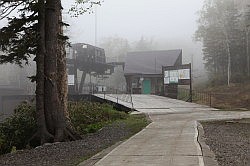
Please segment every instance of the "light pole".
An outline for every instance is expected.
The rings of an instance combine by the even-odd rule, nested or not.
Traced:
[[[250,57],[249,52],[249,25],[247,25],[246,28],[246,47],[247,61],[247,76],[250,77],[250,59],[249,55]]]
[[[95,46],[97,46],[97,6],[95,4]]]

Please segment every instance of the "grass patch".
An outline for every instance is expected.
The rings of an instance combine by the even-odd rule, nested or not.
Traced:
[[[222,86],[210,87],[203,90],[209,92],[212,94],[212,107],[219,108],[221,108],[225,110],[241,110],[241,108],[250,109],[250,84],[248,83],[243,83],[239,84],[232,84],[229,86],[225,86],[227,85]]]
[[[113,122],[117,120],[129,118],[129,115],[123,112],[120,112],[116,110],[111,106],[107,104],[94,103],[90,102],[70,102],[68,106],[69,113],[71,122],[73,126],[77,131],[80,134],[94,133],[100,129],[104,126]]]
[[[120,119],[115,121],[111,124],[109,124],[107,125],[114,126],[122,126],[123,130],[128,131],[126,135],[122,138],[119,140],[114,141],[112,144],[107,145],[103,145],[99,150],[94,153],[93,153],[90,155],[82,157],[76,160],[75,159],[74,165],[78,165],[83,162],[85,164],[90,162],[92,161],[85,161],[87,160],[98,153],[100,153],[97,157],[97,158],[101,158],[111,151],[117,146],[121,144],[114,145],[118,142],[123,141],[130,138],[132,136],[139,132],[143,129],[149,124],[151,123],[150,119],[144,114],[139,114],[137,115],[128,115],[126,119]],[[119,128],[117,131],[119,132]]]
[[[133,135],[138,132],[140,131],[147,126],[150,122],[150,120],[145,116],[147,115],[141,114],[137,115],[129,115],[129,117],[128,118],[124,120],[120,120],[120,122],[125,123],[126,127],[131,133],[131,135]]]

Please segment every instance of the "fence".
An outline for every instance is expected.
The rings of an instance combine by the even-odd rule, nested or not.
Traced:
[[[170,88],[172,89],[168,89],[168,90],[165,94],[165,96],[169,97],[174,96],[176,97],[176,99],[185,101],[190,102],[192,102],[200,104],[207,105],[211,107],[212,107],[212,94],[209,92],[194,90],[193,89],[191,94],[191,91],[189,89],[179,88]],[[175,94],[174,94],[170,92],[175,92]]]
[[[98,92],[99,94],[102,93],[105,100],[108,97],[114,98],[115,99],[117,104],[119,104],[120,101],[125,102],[131,104],[131,107],[133,110],[134,106],[133,108],[133,103],[132,94],[126,91],[122,91],[114,88],[108,87],[107,86],[106,91],[102,92]]]
[[[200,104],[207,105],[211,107],[212,107],[212,93],[203,91],[193,90],[192,93],[192,102]]]
[[[189,102],[193,102],[198,104],[207,105],[211,107],[222,109],[235,110],[243,110],[241,111],[249,110],[250,106],[250,93],[240,91],[240,90],[236,92],[228,90],[228,92],[213,91],[213,92],[201,90],[192,90],[191,94],[189,89],[179,88],[178,89],[174,88],[176,89],[170,89],[164,96],[181,100]]]

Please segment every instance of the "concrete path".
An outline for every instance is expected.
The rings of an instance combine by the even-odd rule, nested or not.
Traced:
[[[203,155],[199,144],[197,141],[197,120],[226,119],[248,117],[250,117],[250,112],[220,112],[206,106],[181,101],[153,95],[133,95],[133,103],[136,110],[140,112],[149,114],[152,121],[152,123],[143,130],[128,140],[123,143],[112,151],[98,162],[94,165],[99,166],[204,166]],[[130,103],[120,101],[118,102],[128,107],[132,107]],[[109,98],[105,98],[115,102],[118,101],[114,98]],[[103,98],[103,95],[95,95],[102,98]]]

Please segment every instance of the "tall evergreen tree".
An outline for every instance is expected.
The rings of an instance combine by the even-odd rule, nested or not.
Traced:
[[[63,141],[69,139],[76,139],[80,137],[73,131],[69,121],[66,120],[67,110],[67,86],[66,57],[64,44],[67,37],[63,36],[62,26],[63,26],[61,13],[62,9],[60,0],[20,0],[14,1],[4,0],[0,0],[0,18],[3,19],[8,17],[8,25],[0,29],[0,48],[5,54],[0,56],[0,63],[15,63],[21,66],[24,60],[27,64],[32,56],[35,56],[35,60],[37,64],[37,73],[35,79],[36,83],[36,103],[37,117],[38,131],[31,139],[36,137],[40,139],[41,143],[57,141]],[[90,3],[91,7],[94,3],[90,1],[77,1],[76,4],[83,3]],[[12,11],[17,11],[18,16],[9,16]]]

